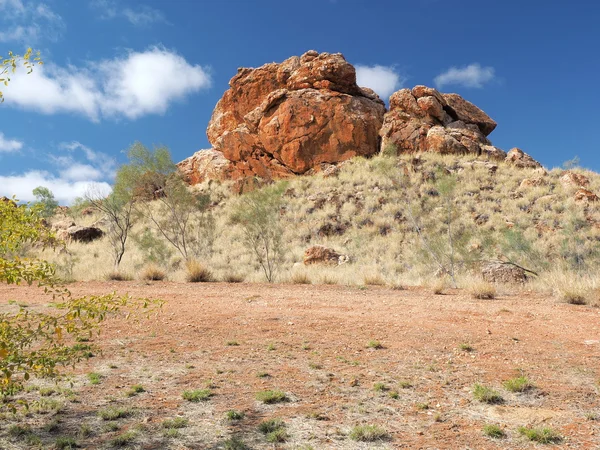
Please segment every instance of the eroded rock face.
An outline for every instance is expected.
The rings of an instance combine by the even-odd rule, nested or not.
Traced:
[[[223,153],[213,149],[201,150],[177,164],[178,168],[186,182],[191,185],[198,184],[209,179],[222,181],[228,178],[231,167],[230,163],[223,155]]]
[[[589,184],[589,180],[586,176],[569,171],[559,178],[562,185],[566,188],[586,188]]]
[[[443,94],[432,88],[424,86],[417,86],[412,89],[403,89],[394,93],[390,98],[390,110],[385,116],[380,135],[382,139],[382,149],[395,148],[398,154],[404,153],[435,152],[443,154],[468,154],[485,155],[488,159],[503,160],[507,154],[490,143],[486,136],[496,128],[496,123],[480,109],[456,94]]]
[[[92,227],[77,226],[73,225],[66,229],[59,230],[57,234],[57,238],[67,241],[74,241],[86,243],[91,242],[102,237],[104,233],[101,229],[91,226]]]
[[[321,164],[334,164],[356,156],[368,156],[379,152],[379,133],[385,112],[385,105],[372,90],[358,88],[354,67],[346,61],[342,55],[310,51],[299,57],[292,57],[279,64],[271,63],[256,69],[239,69],[237,75],[230,80],[230,86],[216,106],[207,129],[208,138],[214,149],[222,154],[230,164],[229,177],[233,179],[254,176],[270,179],[281,178],[318,169]]]
[[[527,281],[527,273],[521,268],[512,264],[496,261],[488,262],[482,266],[481,271],[482,276],[485,281],[495,283],[523,283]]]
[[[508,153],[505,160],[506,162],[519,168],[527,168],[534,169],[542,167],[540,163],[536,161],[529,155],[524,152],[518,148],[512,148]]]

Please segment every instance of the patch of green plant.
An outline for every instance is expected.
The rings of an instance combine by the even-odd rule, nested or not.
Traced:
[[[459,345],[459,349],[466,352],[471,352],[475,349],[470,344],[466,343],[462,343]]]
[[[504,381],[503,385],[505,389],[511,392],[525,392],[534,388],[534,384],[529,381],[526,376],[520,376],[515,378]]]
[[[209,400],[213,395],[212,391],[209,389],[197,389],[195,390],[187,390],[183,392],[182,397],[186,400],[192,402],[197,402]]]
[[[240,439],[236,437],[232,437],[224,442],[223,444],[225,450],[249,450],[250,447],[249,447]]]
[[[115,448],[125,447],[134,442],[138,434],[134,431],[128,431],[121,434],[110,440],[110,445]]]
[[[55,444],[55,448],[59,450],[68,450],[73,449],[78,447],[77,443],[75,439],[71,437],[60,437],[56,439]]]
[[[374,383],[373,388],[374,391],[379,392],[383,392],[389,390],[389,389],[385,384],[381,382],[376,382],[378,383]]]
[[[404,380],[403,380],[398,383],[398,385],[403,389],[408,389],[413,387],[413,385],[411,382]]]
[[[94,372],[88,374],[88,379],[90,382],[90,384],[95,385],[100,384],[101,381],[103,377],[101,374]]]
[[[282,443],[287,441],[289,437],[289,435],[285,429],[279,429],[274,431],[267,434],[266,436],[266,440],[271,443]]]
[[[44,425],[44,430],[49,433],[53,433],[57,431],[58,431],[60,422],[59,421],[59,420],[55,418],[49,422]]]
[[[399,398],[399,394],[398,391],[394,390],[392,391],[390,391],[388,395],[389,395],[389,397],[393,399],[397,399]]]
[[[84,439],[90,437],[92,434],[92,430],[89,424],[82,424],[79,428],[77,435],[80,439]]]
[[[106,421],[119,419],[128,417],[132,415],[132,410],[128,408],[116,407],[109,407],[98,411],[98,416],[102,419]]]
[[[119,430],[120,429],[120,425],[116,422],[107,422],[102,428],[103,431],[106,432],[114,432]]]
[[[475,399],[483,403],[492,404],[502,403],[503,399],[501,395],[496,391],[488,387],[482,385],[476,382],[473,389],[473,395]]]
[[[543,444],[547,444],[558,443],[562,441],[562,436],[550,428],[537,428],[519,427],[518,430],[519,434],[526,437],[530,441],[539,443]]]
[[[56,390],[52,388],[49,387],[45,388],[40,388],[39,390],[39,394],[44,397],[50,396],[57,392],[56,391]]]
[[[382,349],[384,348],[382,344],[379,341],[375,340],[370,340],[367,344],[367,348],[376,349]]]
[[[389,433],[385,430],[377,425],[358,425],[353,428],[348,436],[352,440],[360,442],[372,442],[384,440],[389,439]]]
[[[272,376],[269,373],[265,372],[259,372],[255,375],[259,378],[267,378]]]
[[[25,425],[13,424],[15,425],[11,425],[8,429],[8,435],[13,438],[22,438],[32,433],[32,429],[29,425]]]
[[[233,340],[231,341],[227,341],[226,344],[228,346],[238,346],[240,345],[237,341]]]
[[[414,406],[419,410],[428,410],[430,407],[428,403],[418,403]]]
[[[172,428],[168,428],[164,430],[163,435],[164,436],[168,438],[175,438],[179,437],[181,433],[180,433],[178,429]]]
[[[164,428],[171,428],[178,429],[187,427],[187,426],[189,422],[187,418],[181,417],[176,417],[172,419],[167,419],[163,421],[162,426]]]
[[[500,439],[505,437],[506,435],[505,431],[497,425],[489,424],[490,425],[485,425],[483,428],[483,433],[487,436],[496,439]]]
[[[46,414],[51,412],[56,413],[60,412],[63,407],[63,403],[55,399],[50,399],[44,398],[40,400],[32,403],[29,408],[30,412],[38,414]]]
[[[258,428],[261,433],[266,434],[285,428],[285,423],[280,419],[271,419],[263,421],[259,424]]]
[[[140,393],[146,392],[143,386],[139,384],[135,385],[134,385],[127,391],[126,395],[129,397],[132,397],[137,395]]]
[[[288,401],[286,394],[284,392],[276,390],[265,390],[267,391],[262,391],[256,394],[256,399],[266,404],[273,404]]]
[[[230,410],[226,412],[226,418],[231,421],[235,421],[240,420],[244,418],[244,414],[245,413],[234,410]]]

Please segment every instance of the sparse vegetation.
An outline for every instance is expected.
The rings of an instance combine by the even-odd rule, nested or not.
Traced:
[[[256,394],[256,398],[257,400],[266,404],[272,404],[284,402],[288,400],[287,396],[284,392],[277,390],[268,390],[266,391],[262,391]]]
[[[378,341],[376,340],[372,340],[367,343],[367,348],[378,350],[384,348],[382,344]]]
[[[511,392],[525,392],[534,388],[534,384],[529,381],[527,377],[523,376],[518,377],[514,378],[504,381],[503,385],[505,389]]]
[[[492,404],[501,403],[503,400],[502,396],[496,391],[490,388],[480,384],[476,383],[473,388],[473,395],[476,400],[480,402],[485,403]]]
[[[244,418],[244,413],[234,410],[230,410],[226,412],[226,418],[231,421],[236,421],[240,420]]]
[[[128,417],[132,415],[132,410],[128,408],[120,407],[108,407],[98,411],[98,416],[102,419],[106,421],[110,421]]]
[[[483,426],[483,433],[487,436],[496,439],[500,439],[506,437],[506,434],[504,430],[500,427],[496,425],[490,424]]]
[[[189,423],[189,419],[182,417],[176,417],[172,419],[167,419],[163,421],[162,426],[163,428],[172,429],[179,429],[187,427]]]
[[[212,391],[209,389],[197,389],[195,390],[187,390],[183,392],[182,397],[186,400],[192,402],[197,402],[209,400],[213,395]]]
[[[562,436],[550,428],[537,428],[519,427],[518,430],[519,434],[525,437],[530,441],[539,443],[543,444],[547,444],[558,443],[562,441]]]
[[[474,282],[469,288],[472,297],[476,299],[494,299],[496,296],[496,290],[495,286],[489,283],[482,281]]]
[[[187,273],[186,280],[189,282],[210,282],[215,281],[212,272],[204,265],[196,260],[190,260],[186,262],[186,267]]]
[[[377,425],[358,425],[353,428],[349,434],[349,438],[355,441],[364,442],[374,442],[389,439],[389,435],[387,431]]]
[[[135,384],[137,385],[134,385],[128,390],[126,394],[128,397],[132,397],[138,395],[138,394],[146,392],[145,388],[141,385],[139,384]]]

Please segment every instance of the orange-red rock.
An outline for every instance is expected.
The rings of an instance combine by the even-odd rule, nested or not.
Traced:
[[[382,139],[382,148],[389,152],[389,148],[395,148],[398,153],[434,152],[444,154],[473,154],[485,156],[489,159],[503,160],[506,155],[502,150],[492,146],[486,136],[496,127],[496,123],[477,107],[456,94],[443,94],[432,88],[425,86],[415,86],[412,90],[401,89],[390,96],[390,110],[385,116],[380,135]]]
[[[208,179],[219,180],[227,179],[230,168],[230,163],[221,152],[211,149],[207,150],[200,150],[190,157],[177,164],[180,172],[187,183],[193,185],[200,183]]]
[[[382,124],[385,106],[372,90],[358,88],[354,67],[347,62],[341,54],[332,54],[310,51],[299,57],[293,57],[279,64],[271,63],[256,69],[240,69],[230,82],[230,86],[216,106],[207,130],[208,137],[215,150],[221,152],[230,163],[227,176],[234,179],[250,176],[259,176],[265,178],[281,178],[318,169],[322,163],[334,164],[356,156],[368,156],[379,152],[378,132]]]
[[[568,171],[562,177],[561,175],[560,181],[563,186],[567,188],[569,187],[573,188],[587,187],[589,184],[589,180],[586,176]]]
[[[586,203],[591,202],[596,202],[600,199],[597,195],[587,189],[581,188],[575,192],[574,197],[575,201],[578,202],[582,202]]]
[[[515,166],[519,168],[541,168],[541,164],[533,159],[532,157],[524,152],[518,148],[512,148],[508,153],[506,157],[506,162]]]

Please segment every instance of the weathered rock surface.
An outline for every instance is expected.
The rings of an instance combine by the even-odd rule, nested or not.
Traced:
[[[349,256],[341,254],[330,248],[320,245],[316,245],[305,249],[303,261],[305,265],[319,264],[332,265],[338,265],[343,264],[349,261]]]
[[[574,197],[575,201],[578,202],[582,202],[587,203],[592,202],[596,202],[600,200],[598,196],[592,192],[586,189],[582,188],[580,188],[575,192]]]
[[[586,188],[589,184],[589,180],[586,176],[568,171],[560,177],[560,181],[562,185],[566,188]]]
[[[505,263],[498,261],[493,261],[487,263],[482,266],[481,271],[482,276],[485,281],[495,283],[523,283],[527,281],[527,276],[525,270],[512,264]]]
[[[212,149],[200,150],[190,157],[177,164],[178,168],[186,182],[191,185],[199,184],[206,180],[224,180],[228,178],[231,167],[230,163],[224,156],[222,152]]]
[[[524,152],[518,148],[512,148],[508,153],[505,160],[508,163],[516,167],[521,168],[529,168],[534,169],[542,167],[540,163],[536,161],[529,155]]]
[[[102,237],[105,234],[102,230],[96,227],[72,226],[68,228],[61,230],[57,233],[57,237],[63,240],[69,241],[74,241],[86,243],[91,242]]]
[[[307,173],[310,169],[318,169],[322,163],[334,164],[359,155],[368,156],[379,152],[379,130],[383,122],[385,105],[371,89],[361,89],[356,83],[355,68],[340,55],[310,51],[299,57],[292,57],[281,63],[270,63],[256,69],[243,68],[231,79],[229,88],[218,103],[208,126],[207,135],[212,146],[230,162],[228,177],[235,179],[251,176],[257,176],[269,179]]]
[[[496,123],[480,109],[456,94],[443,94],[432,88],[424,86],[416,86],[412,89],[403,89],[394,93],[390,98],[390,110],[385,116],[383,125],[380,131],[382,139],[382,149],[395,148],[398,154],[404,153],[435,152],[443,154],[470,154],[483,155],[495,160],[503,160],[507,154],[490,143],[486,136],[496,128]]]

